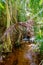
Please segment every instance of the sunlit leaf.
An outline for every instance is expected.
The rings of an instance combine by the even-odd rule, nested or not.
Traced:
[[[41,30],[39,30],[39,34],[41,38]]]
[[[4,9],[4,5],[3,7],[2,3],[0,3],[0,8]]]
[[[42,5],[43,1],[43,0],[40,0],[39,5]]]

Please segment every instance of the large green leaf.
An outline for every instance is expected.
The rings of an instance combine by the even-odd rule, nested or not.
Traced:
[[[4,5],[3,7],[2,3],[0,3],[0,8],[4,9]]]

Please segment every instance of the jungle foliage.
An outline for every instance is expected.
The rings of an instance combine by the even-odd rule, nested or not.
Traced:
[[[11,25],[15,23],[23,21],[21,22],[26,22],[29,18],[30,20],[33,19],[35,24],[34,27],[35,39],[35,43],[39,43],[40,52],[42,53],[43,51],[43,0],[0,0],[0,27],[3,26],[1,27],[5,27],[5,29],[9,28],[10,26]],[[8,33],[7,39],[9,46],[8,44],[8,48],[11,44],[10,36]],[[0,28],[0,34],[2,30]],[[5,45],[6,47],[6,43],[5,41]],[[2,36],[1,34],[0,36]],[[9,39],[9,40],[8,41],[8,39]]]

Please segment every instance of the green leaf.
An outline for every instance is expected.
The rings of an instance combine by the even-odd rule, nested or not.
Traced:
[[[41,55],[43,52],[43,42],[42,42],[39,48],[40,50]]]
[[[39,5],[42,5],[43,1],[43,0],[40,0]]]
[[[2,3],[0,3],[0,8],[4,9],[4,5],[3,7]]]

